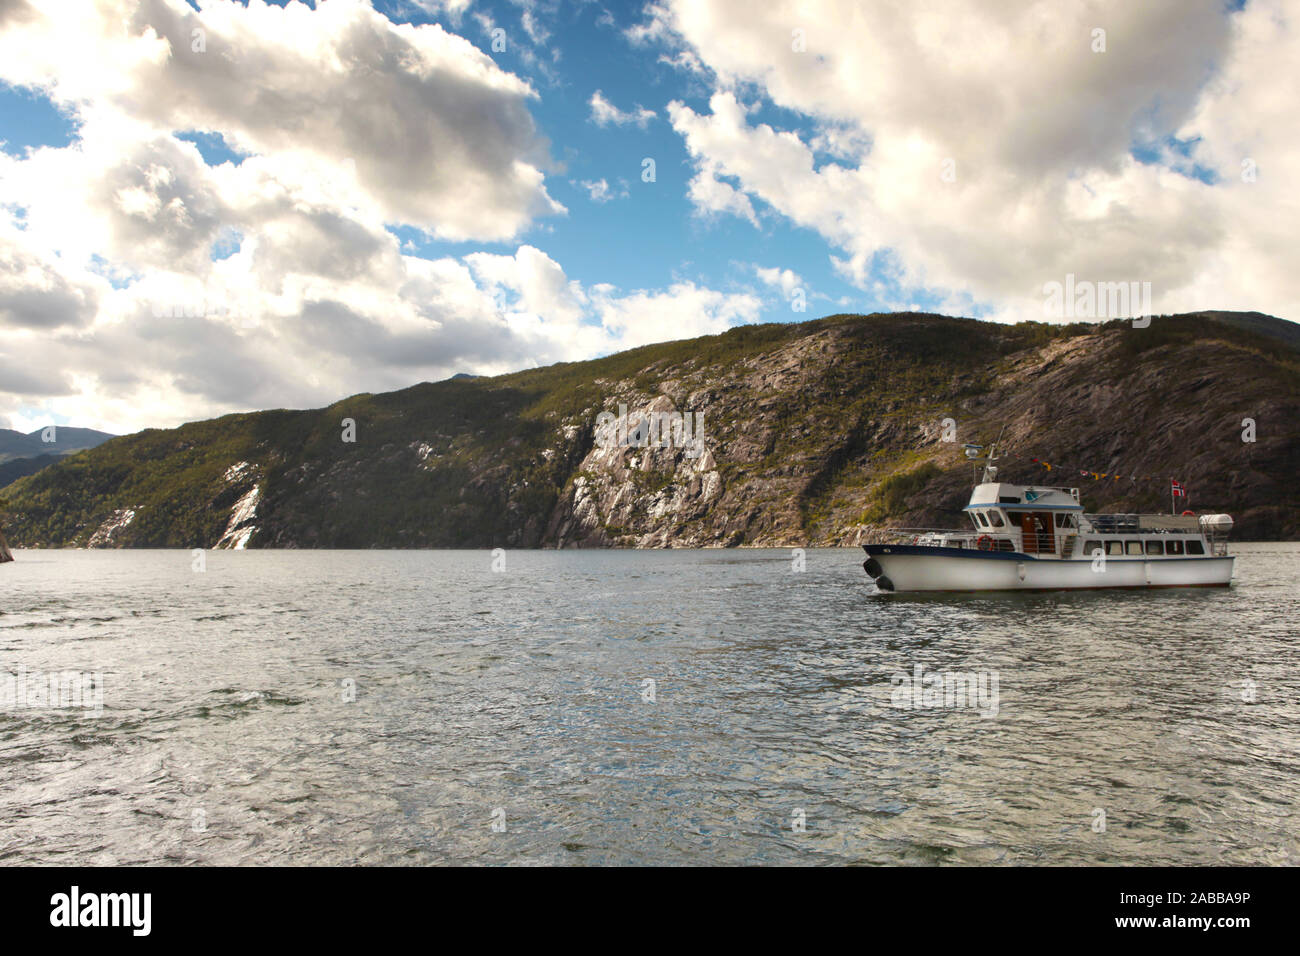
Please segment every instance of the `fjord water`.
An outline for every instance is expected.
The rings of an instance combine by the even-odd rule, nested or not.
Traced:
[[[860,550],[809,551],[801,573],[788,550],[506,552],[501,572],[488,552],[209,552],[199,573],[188,551],[25,551],[0,571],[0,673],[103,672],[103,711],[0,709],[0,864],[682,864],[741,863],[996,864],[1293,864],[1300,860],[1300,673],[1296,598],[1300,544],[1241,544],[1231,590],[915,597],[878,595],[862,573]],[[997,673],[997,716],[966,707],[895,708],[891,677],[915,669]]]

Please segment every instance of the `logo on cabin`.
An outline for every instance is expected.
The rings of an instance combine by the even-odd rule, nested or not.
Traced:
[[[1030,490],[1026,490],[1024,493],[1024,500],[1027,502],[1032,502],[1037,500],[1041,495],[1040,493]]]

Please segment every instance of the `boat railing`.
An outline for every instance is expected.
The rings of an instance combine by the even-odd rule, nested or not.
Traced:
[[[1037,532],[1026,534],[1022,532],[1022,550],[1026,553],[1049,554],[1060,554],[1060,542],[1064,539],[1065,535],[1052,532]]]
[[[889,528],[872,532],[862,543],[877,544],[904,544],[921,546],[948,547],[971,550],[982,550],[1012,552],[1019,550],[1016,540],[1010,531],[996,533],[934,528]]]
[[[1206,537],[1212,555],[1216,557],[1225,557],[1228,553],[1228,535],[1221,533],[1208,532]]]
[[[978,535],[972,531],[934,528],[887,528],[870,532],[863,543],[882,544],[911,544],[941,546],[942,541],[953,542],[950,547],[973,548]]]
[[[1102,534],[1109,533],[1136,533],[1139,529],[1139,516],[1134,514],[1085,514],[1084,517],[1095,532]]]
[[[1095,533],[1106,534],[1162,533],[1183,534],[1200,534],[1202,530],[1198,517],[1192,516],[1166,515],[1116,514],[1084,514],[1084,518]]]

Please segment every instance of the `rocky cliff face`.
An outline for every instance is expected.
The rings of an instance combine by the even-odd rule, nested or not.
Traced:
[[[605,546],[629,542],[638,547],[699,547],[716,543],[686,529],[706,516],[723,494],[723,482],[707,437],[706,412],[689,412],[690,429],[654,428],[665,420],[678,421],[683,415],[666,395],[629,408],[622,403],[614,421],[604,428],[596,427],[592,449],[585,455],[550,519],[545,542],[560,547]]]
[[[960,526],[973,475],[960,444],[1002,437],[1004,480],[1079,486],[1089,510],[1166,511],[1170,476],[1191,488],[1190,507],[1234,514],[1238,538],[1300,537],[1300,490],[1293,486],[1300,458],[1300,354],[1288,340],[1293,326],[1268,317],[1207,314],[1158,318],[1145,330],[1120,322],[1097,326],[1000,325],[928,315],[836,316],[799,325],[744,327],[720,336],[648,347],[604,359],[486,379],[459,379],[377,396],[356,396],[322,411],[248,414],[121,438],[9,486],[16,545],[231,547],[656,547],[849,545],[883,526]],[[1108,474],[1104,481],[1078,475],[1082,469]]]

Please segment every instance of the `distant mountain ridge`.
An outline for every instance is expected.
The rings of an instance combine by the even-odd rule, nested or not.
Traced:
[[[61,460],[64,456],[60,455],[47,454],[29,458],[21,458],[11,459],[0,464],[0,489],[18,479],[35,473]]]
[[[1168,476],[1177,476],[1191,490],[1191,508],[1232,513],[1238,538],[1300,538],[1300,344],[1294,324],[1257,313],[1205,312],[1154,318],[1148,328],[1128,322],[1008,325],[919,313],[834,316],[804,323],[742,326],[714,336],[651,345],[603,358],[483,378],[455,378],[387,393],[354,395],[324,409],[241,414],[113,439],[8,485],[10,541],[19,546],[168,547],[582,547],[825,546],[854,544],[879,527],[962,526],[973,474],[960,445],[1004,436],[1003,480],[1078,487],[1091,511],[1168,511]],[[623,447],[602,442],[597,417],[622,406],[635,418],[690,412],[702,431],[701,447]]]
[[[1294,349],[1300,350],[1300,323],[1282,320],[1259,312],[1239,312],[1205,311],[1193,314],[1232,325],[1250,332],[1264,335],[1279,340]]]
[[[62,455],[95,447],[114,437],[110,434],[92,429],[58,425],[53,427],[52,441],[43,440],[47,429],[39,429],[26,434],[10,429],[0,429],[0,463],[22,458],[34,458],[47,455]]]

